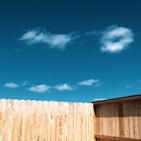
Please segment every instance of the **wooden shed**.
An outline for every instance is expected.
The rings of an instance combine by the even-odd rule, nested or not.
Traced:
[[[114,99],[105,100],[103,101],[93,102],[95,114],[95,137],[97,141],[141,141],[141,95],[136,95],[134,96],[125,97]]]

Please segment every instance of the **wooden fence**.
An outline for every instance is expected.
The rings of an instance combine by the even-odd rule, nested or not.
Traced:
[[[123,98],[98,102],[94,102],[95,116],[96,114],[95,121],[95,136],[97,140],[98,141],[141,141],[141,95],[137,95],[137,96]]]
[[[94,117],[93,104],[91,103],[70,103],[64,102],[64,103],[41,101],[35,101],[13,100],[9,100],[1,99],[0,102],[0,141],[94,141],[94,127],[93,125],[94,121]]]
[[[141,95],[137,96],[129,97],[111,100],[107,100],[98,102],[88,103],[76,103],[58,102],[36,101],[12,100],[0,99],[0,141],[141,141]]]

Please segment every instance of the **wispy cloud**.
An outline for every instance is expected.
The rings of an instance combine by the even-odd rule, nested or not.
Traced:
[[[127,89],[136,88],[136,90],[139,86],[140,88],[141,80],[137,80],[136,82],[131,82],[134,84],[128,84],[124,87]]]
[[[105,98],[97,98],[93,99],[93,101],[102,101],[107,99]]]
[[[49,92],[49,90],[51,87],[47,85],[43,84],[41,84],[39,85],[33,86],[29,88],[29,91],[33,92],[42,93]]]
[[[24,83],[20,84],[23,86],[28,86],[26,85],[30,84],[30,82],[26,80],[22,82]]]
[[[7,82],[4,86],[4,87],[11,88],[15,88],[19,87],[19,85],[13,82]]]
[[[99,87],[104,84],[104,82],[99,80],[98,82],[94,84],[94,87]]]
[[[20,53],[21,52],[21,48],[17,48],[15,51],[16,53]]]
[[[77,36],[72,33],[66,34],[53,34],[48,32],[44,30],[44,31],[40,29],[34,29],[32,30],[27,31],[29,32],[24,33],[20,39],[21,40],[26,41],[26,43],[30,45],[35,44],[40,44],[40,43],[48,45],[48,47],[53,48],[51,49],[55,48],[58,49],[63,50],[65,49],[67,45],[77,38],[79,36]]]
[[[92,86],[95,82],[96,85],[99,81],[98,79],[94,80],[95,79],[88,79],[90,80],[85,80],[78,83],[78,85],[88,86]]]
[[[104,52],[114,53],[118,53],[127,48],[134,40],[134,34],[131,29],[124,27],[119,27],[116,25],[108,27],[105,31],[104,31],[100,40],[101,47],[101,51]]]
[[[75,87],[71,86],[66,83],[62,84],[60,84],[55,86],[54,88],[60,91],[70,91],[75,90]]]
[[[128,89],[132,87],[132,85],[126,85],[126,86],[124,87]]]
[[[101,35],[101,31],[95,30],[91,31],[89,31],[85,33],[85,36],[92,36],[92,35],[96,36]]]

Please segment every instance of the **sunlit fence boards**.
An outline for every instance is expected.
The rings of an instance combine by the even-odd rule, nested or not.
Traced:
[[[58,102],[36,101],[13,100],[9,100],[1,99],[0,102],[0,141],[94,141],[94,117],[93,104],[89,103],[76,103]]]
[[[99,102],[94,102],[94,107],[96,115],[95,123],[95,135],[97,139],[97,141],[135,141],[139,140],[141,141],[141,95],[137,95],[137,96],[122,98],[112,100],[108,100]]]
[[[40,101],[18,100],[10,100],[0,99],[0,141],[141,141],[141,95],[136,96],[102,101],[90,103],[79,103],[57,102]]]

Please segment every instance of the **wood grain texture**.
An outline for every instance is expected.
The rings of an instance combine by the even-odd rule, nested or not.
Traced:
[[[125,141],[127,137],[127,139],[136,140],[141,140],[141,99],[136,99],[134,97],[132,101],[131,99],[127,101],[120,99],[120,101],[117,101],[117,104],[114,100],[114,103],[109,101],[105,103],[103,102],[96,104],[96,105],[94,104],[95,109],[96,113],[95,122],[96,120],[96,127],[95,134],[99,136],[110,137],[110,136],[114,138],[111,139],[125,139]],[[96,139],[99,140],[104,140],[104,138],[102,139]],[[110,139],[108,140],[110,141]]]
[[[103,135],[95,135],[98,141],[141,141],[141,139],[132,139],[134,138],[130,139],[132,138],[120,137],[107,136]]]
[[[127,101],[121,100],[116,102],[100,103],[96,104],[88,103],[74,103],[62,102],[44,101],[26,100],[28,101],[20,100],[10,100],[0,99],[0,141],[97,141],[126,140],[141,140],[141,99],[134,98]]]
[[[91,103],[77,103],[59,102],[55,102],[28,100],[27,101],[21,100],[9,100],[1,99],[0,102],[0,141],[94,141],[94,117],[93,104]]]

